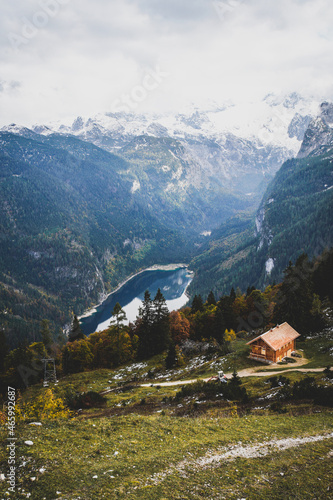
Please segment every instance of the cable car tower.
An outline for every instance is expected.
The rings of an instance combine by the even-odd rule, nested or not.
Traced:
[[[42,361],[44,365],[44,378],[43,385],[44,387],[48,387],[50,383],[57,383],[55,360],[54,358],[43,358]]]

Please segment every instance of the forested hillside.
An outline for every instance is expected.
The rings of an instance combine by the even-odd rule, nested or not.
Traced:
[[[185,358],[200,350],[200,346],[223,355],[230,353],[230,343],[237,338],[248,338],[254,331],[258,334],[277,324],[281,324],[286,321],[300,333],[304,340],[309,333],[321,332],[328,324],[328,314],[333,302],[333,279],[327,279],[333,275],[333,249],[310,261],[305,255],[301,255],[294,266],[290,265],[285,273],[282,283],[267,287],[262,291],[249,287],[245,293],[233,290],[217,299],[211,291],[207,297],[195,296],[190,306],[178,311],[169,312],[162,292],[159,288],[154,298],[146,290],[137,319],[128,325],[124,324],[126,315],[119,302],[114,306],[110,325],[104,330],[84,336],[77,318],[74,319],[68,340],[63,339],[57,343],[52,342],[47,322],[43,322],[42,342],[35,342],[26,347],[19,347],[7,353],[3,350],[0,359],[0,394],[7,390],[8,385],[23,387],[39,381],[44,373],[35,367],[42,357],[51,356],[56,359],[58,374],[65,374],[79,372],[89,369],[114,368],[129,362],[146,360],[160,354],[167,369],[177,366],[182,366]]]
[[[41,135],[28,129],[0,133],[0,226],[1,244],[0,271],[0,312],[4,331],[11,346],[23,340],[40,340],[41,319],[50,319],[53,333],[56,337],[71,320],[73,312],[79,314],[88,307],[95,304],[122,280],[138,270],[153,264],[190,261],[195,277],[189,290],[192,298],[196,294],[207,295],[212,289],[217,297],[239,286],[244,292],[249,286],[262,289],[269,283],[281,281],[283,270],[303,252],[312,257],[332,246],[333,181],[332,176],[333,155],[332,106],[325,102],[321,108],[321,115],[310,123],[298,158],[286,161],[268,186],[254,219],[253,213],[262,186],[267,180],[264,165],[266,157],[257,156],[252,146],[242,141],[242,163],[235,174],[230,176],[230,165],[203,163],[203,155],[208,143],[204,138],[200,150],[198,139],[186,144],[174,138],[139,135],[129,140],[119,148],[119,156],[70,135],[60,134]],[[248,196],[246,186],[249,175],[253,177],[255,191]],[[234,151],[234,141],[224,146]],[[273,172],[271,164],[267,175]]]
[[[141,267],[155,263],[186,258],[189,250],[185,238],[166,227],[154,213],[136,199],[131,191],[132,183],[122,177],[120,173],[128,168],[126,162],[116,156],[73,138],[59,137],[41,138],[36,134],[29,132],[27,137],[6,133],[0,134],[0,223],[1,245],[0,272],[0,307],[2,324],[9,342],[14,344],[26,338],[30,340],[39,338],[40,322],[43,318],[50,319],[56,331],[72,318],[72,310],[79,312],[96,301],[116,283]]]
[[[285,162],[267,189],[260,206],[255,220],[250,217],[234,217],[213,233],[210,241],[201,255],[194,258],[191,265],[195,272],[195,278],[191,286],[192,293],[208,293],[211,288],[218,294],[227,292],[233,287],[240,287],[245,290],[250,286],[261,288],[268,284],[281,280],[283,271],[290,261],[294,262],[303,251],[311,257],[318,255],[326,248],[331,248],[333,241],[333,149],[330,143],[333,138],[333,130],[325,123],[327,110],[325,106],[325,115],[311,123],[305,138],[305,144],[301,151],[306,150],[306,144],[311,143],[310,156],[296,158]]]

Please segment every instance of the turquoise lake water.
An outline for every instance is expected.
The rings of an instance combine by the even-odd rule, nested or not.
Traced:
[[[138,314],[146,290],[149,290],[152,298],[153,299],[159,287],[160,288],[166,300],[169,311],[177,310],[187,304],[188,298],[185,292],[189,284],[192,280],[192,276],[186,267],[173,270],[147,270],[135,276],[125,283],[120,289],[108,296],[103,303],[96,307],[93,313],[80,319],[81,327],[85,335],[106,329],[110,325],[111,312],[118,301],[126,313],[127,318],[127,322],[134,322]]]

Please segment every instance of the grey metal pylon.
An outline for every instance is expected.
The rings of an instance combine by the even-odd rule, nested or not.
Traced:
[[[43,383],[44,387],[49,385],[49,383],[56,383],[57,381],[56,373],[55,360],[54,358],[45,358],[41,360],[44,364],[44,381]]]

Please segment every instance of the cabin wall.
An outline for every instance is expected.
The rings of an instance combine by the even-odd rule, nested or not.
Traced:
[[[268,360],[266,361],[274,362],[274,352],[262,339],[258,339],[253,345],[252,343],[252,350],[251,355],[258,358],[259,359]]]
[[[282,360],[282,358],[286,356],[289,357],[291,356],[291,353],[294,349],[295,351],[295,340],[291,341],[287,344],[277,351],[275,353],[275,362],[278,362]]]
[[[296,343],[295,340],[291,341],[285,345],[277,351],[275,351],[268,346],[262,339],[258,339],[256,342],[251,345],[252,349],[251,356],[256,357],[254,358],[265,360],[269,362],[273,362],[275,363],[281,361],[285,356],[290,357],[293,350],[295,350]]]

